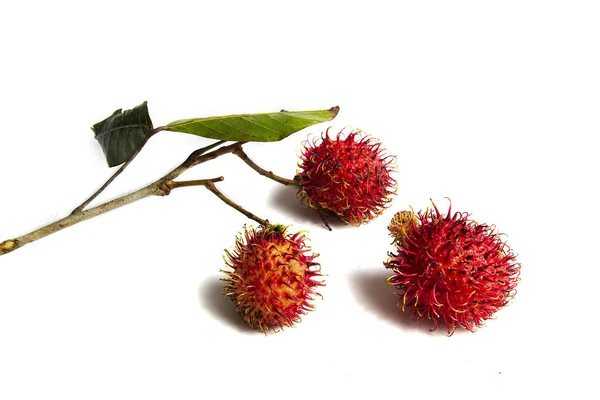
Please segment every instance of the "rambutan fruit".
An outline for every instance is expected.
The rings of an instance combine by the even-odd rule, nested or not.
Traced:
[[[228,276],[222,280],[226,285],[223,293],[234,301],[237,311],[251,327],[259,329],[265,333],[269,330],[277,331],[300,322],[302,315],[314,309],[313,303],[317,288],[325,284],[320,279],[320,265],[313,260],[319,255],[312,253],[306,243],[307,239],[302,232],[291,234],[287,233],[287,227],[280,225],[268,225],[256,228],[248,227],[238,236],[235,248],[232,252],[226,251],[225,259],[228,270],[223,272]]]
[[[478,223],[471,219],[468,213],[456,212],[452,214],[450,206],[446,215],[441,214],[433,203],[433,207],[415,215],[411,210],[396,214],[389,226],[396,248],[396,253],[391,253],[385,266],[395,273],[386,281],[399,289],[399,304],[404,312],[406,307],[412,308],[412,314],[419,322],[426,317],[433,320],[437,329],[440,320],[446,325],[449,335],[459,326],[471,331],[481,326],[514,297],[519,279],[520,265],[512,251],[493,226]]]
[[[305,144],[301,154],[296,180],[299,184],[298,196],[304,204],[322,213],[335,215],[344,222],[356,226],[376,218],[387,206],[396,190],[396,183],[392,176],[394,157],[386,155],[380,142],[358,130],[353,130],[343,139],[341,131],[336,137],[330,138],[328,129],[319,139]]]

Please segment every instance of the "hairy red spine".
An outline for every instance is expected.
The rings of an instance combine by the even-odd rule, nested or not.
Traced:
[[[306,206],[337,215],[342,221],[356,226],[376,218],[389,204],[391,195],[396,192],[396,183],[392,176],[394,157],[387,156],[381,143],[357,130],[352,131],[343,139],[341,131],[336,137],[330,138],[328,129],[319,139],[306,143],[302,151],[297,177],[300,187],[298,196]]]
[[[250,326],[264,332],[292,326],[301,321],[301,315],[314,309],[312,302],[317,294],[316,287],[325,285],[320,280],[320,265],[313,260],[319,255],[312,253],[310,248],[306,245],[306,238],[302,232],[288,235],[286,227],[281,225],[270,225],[257,228],[247,228],[237,239],[233,252],[226,251],[225,260],[229,270],[224,271],[227,276],[223,281],[226,285],[223,293],[235,302],[237,311]]]
[[[428,318],[434,321],[436,328],[442,320],[451,334],[459,326],[471,331],[481,326],[514,297],[519,279],[520,267],[512,251],[493,227],[473,221],[468,213],[451,212],[451,206],[446,215],[442,215],[434,204],[432,209],[417,213],[416,218],[407,218],[406,214],[397,216],[390,225],[396,247],[396,253],[392,253],[385,265],[395,273],[386,281],[399,289],[400,303],[403,310],[409,306],[417,320]],[[394,225],[400,222],[404,223],[399,227]]]

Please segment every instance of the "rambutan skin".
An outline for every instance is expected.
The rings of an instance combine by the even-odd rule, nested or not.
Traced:
[[[328,129],[319,139],[305,144],[300,157],[299,168],[296,178],[300,187],[297,195],[305,205],[323,212],[336,215],[343,221],[355,226],[368,222],[380,215],[390,202],[392,196],[396,191],[396,182],[392,177],[394,157],[387,156],[380,142],[358,130],[353,130],[343,139],[341,131],[336,137],[330,138]]]
[[[459,327],[472,331],[481,326],[514,297],[519,279],[520,267],[513,252],[492,226],[477,223],[470,218],[470,214],[458,212],[452,214],[450,206],[446,215],[441,214],[434,204],[433,207],[410,218],[406,215],[395,217],[389,227],[396,246],[396,253],[391,253],[385,266],[395,273],[386,281],[399,289],[400,303],[404,312],[406,307],[412,308],[412,314],[420,321],[426,317],[433,320],[437,329],[440,321],[444,322],[450,335]],[[409,225],[395,226],[400,221]]]
[[[291,234],[287,234],[287,227],[280,225],[269,225],[256,228],[246,227],[243,233],[238,236],[233,252],[226,251],[225,259],[228,269],[223,271],[228,277],[221,280],[226,284],[223,293],[234,301],[237,311],[250,326],[266,333],[269,329],[276,331],[300,322],[303,314],[314,309],[313,302],[315,295],[321,296],[316,292],[317,286],[324,286],[320,272],[320,265],[313,260],[319,255],[312,253],[306,243],[307,239],[302,232]]]

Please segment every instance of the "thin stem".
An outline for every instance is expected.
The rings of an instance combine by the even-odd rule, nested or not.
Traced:
[[[326,219],[326,214],[322,209],[318,209],[315,211],[317,211],[320,217],[326,228],[330,231],[332,231],[332,229]]]
[[[160,126],[152,129],[150,134],[153,135],[159,132],[167,129],[167,126]]]
[[[209,161],[224,154],[233,152],[242,146],[246,142],[237,142],[227,146],[222,147],[205,155],[206,149],[211,149],[225,143],[226,141],[221,140],[207,147],[196,150],[190,154],[186,160],[166,176],[165,179],[172,180],[179,176],[188,169],[204,162]]]
[[[120,167],[100,188],[86,200],[71,212],[71,215],[76,214],[82,211],[88,205],[110,185],[127,167],[137,156],[153,134],[146,137],[140,146],[126,162],[120,166]]]
[[[73,225],[150,196],[167,196],[173,188],[186,186],[199,185],[200,183],[229,205],[250,218],[264,225],[268,224],[268,221],[261,219],[225,197],[214,185],[214,182],[221,181],[222,177],[212,179],[193,181],[173,182],[174,179],[193,166],[212,160],[222,155],[234,152],[242,146],[241,142],[222,147],[205,154],[205,152],[224,143],[224,141],[220,141],[195,151],[179,166],[163,177],[143,188],[90,209],[86,210],[81,210],[53,223],[19,237],[5,241],[0,243],[0,256],[11,252],[27,244],[45,237]]]
[[[224,180],[224,177],[221,176],[216,178],[200,180],[177,181],[171,181],[167,183],[169,188],[172,190],[173,189],[185,187],[196,186],[205,186],[209,183],[219,182]]]
[[[215,178],[200,180],[176,181],[170,181],[166,183],[170,190],[178,188],[196,186],[204,186],[221,200],[247,217],[263,225],[269,225],[268,221],[261,218],[250,212],[228,198],[217,189],[214,183],[225,180],[223,176]]]
[[[229,199],[219,191],[213,183],[210,181],[203,185],[220,199],[224,202],[231,207],[235,209],[244,215],[248,218],[253,220],[264,226],[269,225],[268,219],[267,221],[253,214]]]
[[[240,148],[233,153],[240,158],[249,166],[260,174],[286,186],[294,186],[298,187],[300,185],[297,181],[284,178],[274,174],[272,171],[268,171],[259,166],[249,158],[247,154],[243,150],[240,146]]]
[[[142,149],[151,137],[156,133],[161,131],[165,129],[165,127],[159,127],[152,130],[150,134],[145,139],[140,146],[127,161],[123,164],[121,166],[96,192],[80,205],[71,212],[71,215],[76,214],[82,211],[116,179],[127,167],[136,157],[140,153]],[[203,148],[199,149],[195,151],[200,155],[224,143],[224,141],[219,141],[214,143]]]
[[[155,183],[124,196],[110,201],[96,207],[70,215],[46,226],[16,238],[0,243],[0,255],[6,254],[34,241],[38,240],[71,226],[84,221],[142,199],[154,195],[165,195],[155,181]]]

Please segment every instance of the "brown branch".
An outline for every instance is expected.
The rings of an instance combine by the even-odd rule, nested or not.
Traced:
[[[263,225],[269,225],[268,221],[261,218],[250,212],[228,198],[217,189],[214,183],[225,180],[223,176],[215,178],[200,180],[176,181],[170,181],[165,184],[170,190],[184,187],[203,186],[214,194],[225,203],[251,219]]]
[[[316,209],[317,212],[325,226],[329,231],[332,231],[332,229],[327,220],[326,219],[327,215],[325,211],[321,209],[317,208],[319,209]]]
[[[143,188],[90,209],[79,211],[48,225],[16,238],[0,242],[0,256],[11,252],[27,244],[45,237],[73,225],[150,196],[164,196],[169,195],[174,179],[193,166],[212,160],[224,154],[232,153],[241,147],[242,143],[236,143],[222,147],[205,154],[206,151],[224,143],[222,140],[209,146],[195,151],[179,166],[163,177]],[[204,181],[207,188],[228,204],[250,218],[262,224],[268,224],[266,220],[260,219],[225,197],[215,187],[211,179]],[[184,182],[179,182],[180,185],[185,186]],[[215,178],[217,182],[221,178]]]
[[[81,212],[88,205],[112,183],[127,167],[136,157],[141,151],[144,146],[152,136],[151,134],[146,137],[140,146],[126,162],[120,166],[118,170],[93,194],[86,200],[71,212],[71,215]]]
[[[231,153],[240,148],[246,142],[237,142],[230,145],[222,147],[205,155],[206,147],[196,150],[190,154],[186,160],[163,178],[167,180],[173,180],[188,169],[204,162],[209,161],[227,153]],[[226,142],[221,140],[211,145],[213,148]]]
[[[96,192],[80,205],[71,212],[71,215],[76,214],[82,211],[116,179],[127,167],[136,157],[140,153],[142,149],[151,137],[156,133],[165,129],[165,127],[159,127],[152,130],[150,134],[145,139],[140,146],[127,161],[123,164],[121,166]],[[219,141],[200,149],[196,150],[195,153],[202,154],[224,143],[224,141]]]
[[[284,178],[274,174],[272,171],[268,171],[259,166],[248,157],[241,147],[233,152],[249,166],[260,174],[277,182],[287,186],[294,186],[298,187],[300,185],[297,181]]]
[[[218,190],[214,184],[214,183],[210,181],[203,185],[210,191],[214,194],[220,199],[228,205],[243,214],[248,218],[253,220],[264,226],[269,225],[268,221],[261,218],[248,211],[231,200],[229,199]]]
[[[221,176],[216,178],[200,180],[177,181],[172,181],[166,183],[170,190],[178,188],[196,186],[205,186],[209,183],[219,182],[224,180],[224,177]]]
[[[164,192],[154,183],[146,187],[88,210],[77,212],[46,226],[16,238],[0,243],[0,255],[6,254],[34,241],[38,240],[71,226],[107,212],[153,195],[164,195]]]

